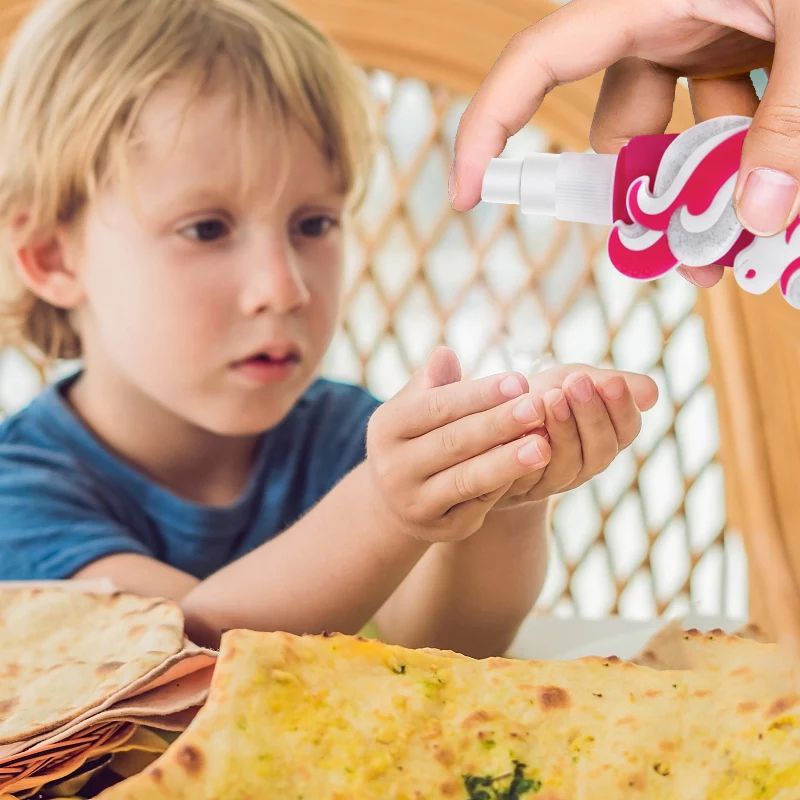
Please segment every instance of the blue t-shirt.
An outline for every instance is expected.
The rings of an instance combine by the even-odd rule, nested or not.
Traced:
[[[29,406],[0,424],[0,579],[65,579],[99,557],[126,552],[150,556],[202,579],[286,529],[365,457],[366,423],[379,402],[362,388],[325,380],[315,381],[283,421],[264,435],[248,485],[238,500],[228,507],[211,507],[186,500],[157,484],[114,455],[85,427],[64,399],[64,389],[74,377],[46,389]]]

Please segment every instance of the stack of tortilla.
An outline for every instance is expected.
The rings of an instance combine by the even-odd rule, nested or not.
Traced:
[[[684,634],[673,629],[649,647],[649,657],[660,669],[612,659],[589,658],[571,662],[519,661],[497,658],[479,661],[439,650],[416,651],[345,636],[319,637],[233,631],[225,634],[208,701],[186,731],[145,771],[101,793],[101,800],[261,798],[336,800],[613,800],[628,798],[666,800],[797,800],[800,796],[800,700],[797,670],[774,647],[718,635]]]
[[[181,610],[173,602],[104,590],[83,591],[69,584],[54,586],[0,586],[0,797],[52,796],[49,790],[57,782],[78,786],[100,767],[116,758],[126,771],[138,768],[167,747],[167,740],[150,729],[182,731],[206,698],[216,654],[191,644],[185,638]]]

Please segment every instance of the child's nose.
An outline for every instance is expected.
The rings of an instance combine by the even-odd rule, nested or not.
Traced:
[[[285,247],[272,246],[250,260],[247,272],[247,278],[242,294],[242,312],[248,316],[267,311],[278,314],[287,314],[307,304],[310,297],[308,289],[292,254]]]

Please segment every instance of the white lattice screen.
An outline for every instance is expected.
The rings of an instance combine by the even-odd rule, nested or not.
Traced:
[[[744,617],[747,610],[745,558],[738,539],[726,529],[714,396],[706,381],[708,365],[702,321],[693,312],[694,288],[674,276],[652,285],[640,285],[618,276],[603,257],[604,230],[518,215],[514,209],[481,206],[469,214],[454,214],[447,204],[446,187],[452,143],[465,100],[421,82],[374,71],[369,80],[380,107],[383,141],[367,198],[348,248],[348,283],[341,326],[324,367],[329,376],[364,383],[381,398],[391,396],[438,342],[454,346],[469,374],[478,375],[513,367],[529,372],[545,359],[603,364],[650,373],[662,390],[660,405],[647,415],[641,437],[602,477],[560,499],[555,515],[555,541],[551,568],[539,607],[561,613],[601,616],[614,611],[633,618],[686,611]],[[0,360],[0,412],[17,409],[40,387],[40,373],[16,351],[5,351]],[[510,142],[509,152],[559,147],[532,127]]]

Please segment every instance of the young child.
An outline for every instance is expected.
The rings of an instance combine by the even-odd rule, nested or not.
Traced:
[[[49,0],[25,23],[0,74],[0,220],[9,241],[8,271],[18,289],[3,311],[8,330],[50,357],[81,357],[81,371],[49,388],[0,428],[0,578],[27,579],[108,576],[122,589],[178,599],[193,637],[213,644],[225,628],[356,631],[374,616],[383,638],[411,646],[440,646],[482,656],[503,651],[540,590],[546,567],[547,498],[598,474],[638,434],[641,410],[655,403],[655,385],[646,377],[584,368],[558,368],[537,376],[532,386],[517,373],[463,381],[455,354],[442,347],[397,396],[381,406],[363,389],[314,378],[335,326],[341,283],[342,228],[366,164],[368,123],[355,73],[318,32],[274,0]]]

